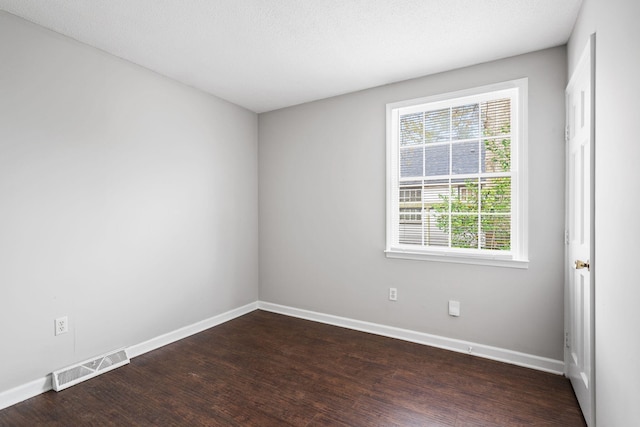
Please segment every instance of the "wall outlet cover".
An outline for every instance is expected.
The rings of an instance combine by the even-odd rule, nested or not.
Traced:
[[[449,315],[452,316],[456,317],[460,316],[460,303],[459,301],[449,300]]]
[[[66,333],[68,332],[68,318],[67,316],[63,316],[55,319],[55,336]]]

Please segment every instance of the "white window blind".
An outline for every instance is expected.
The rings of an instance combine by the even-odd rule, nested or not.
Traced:
[[[526,79],[465,91],[387,105],[387,256],[526,267]]]

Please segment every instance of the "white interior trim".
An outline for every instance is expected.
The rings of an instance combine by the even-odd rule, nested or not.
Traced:
[[[52,389],[51,374],[49,374],[44,377],[34,380],[30,382],[2,392],[0,392],[0,410],[8,407],[48,391]]]
[[[404,329],[347,318],[295,308],[266,302],[258,301],[258,308],[262,310],[351,329],[403,340],[476,356],[551,373],[561,375],[564,371],[564,362],[562,361],[491,346]]]
[[[423,251],[416,251],[396,249],[384,250],[387,258],[430,261],[453,263],[481,265],[510,268],[527,269],[529,265],[529,259],[507,259],[496,257],[491,257],[490,255],[478,256],[474,256],[444,251],[440,253],[426,253]]]
[[[126,348],[131,359],[148,352],[172,343],[203,331],[210,328],[226,322],[256,310],[258,307],[258,302],[254,302],[244,306],[231,310],[221,314],[165,334]]]
[[[258,308],[258,302],[254,302],[237,308],[176,330],[159,336],[127,348],[128,355],[132,359],[145,353],[167,345],[228,321],[254,311]],[[52,388],[51,373],[46,376],[8,390],[0,392],[0,410],[8,407],[53,389]]]
[[[500,267],[528,268],[528,102],[528,77],[434,95],[386,104],[386,257],[393,258],[484,265]],[[508,176],[512,179],[511,222],[511,249],[507,251],[493,251],[476,248],[467,249],[424,245],[408,245],[399,243],[399,230],[400,214],[398,190],[402,181],[400,174],[400,155],[399,126],[401,115],[443,108],[449,108],[468,103],[476,103],[508,97],[511,101],[511,170],[494,176]],[[476,179],[493,175],[478,171],[468,176]],[[451,171],[439,177],[451,179],[455,174]],[[419,175],[406,179],[417,180],[424,179]],[[465,174],[456,175],[462,179]]]

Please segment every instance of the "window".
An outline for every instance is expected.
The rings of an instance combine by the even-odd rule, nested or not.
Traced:
[[[526,124],[527,79],[520,79],[479,88],[387,105],[387,257],[447,261],[527,268],[526,143]]]

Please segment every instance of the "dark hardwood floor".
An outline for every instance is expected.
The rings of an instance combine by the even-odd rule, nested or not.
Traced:
[[[0,411],[0,426],[136,426],[429,426],[585,426],[584,421],[568,380],[560,376],[430,347],[260,311],[254,312],[134,359],[130,364],[57,393],[52,391]]]

